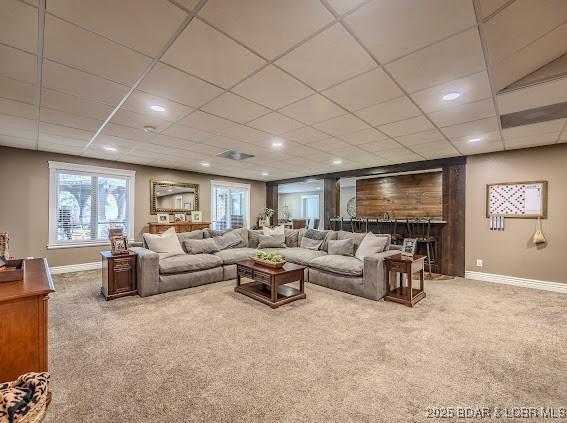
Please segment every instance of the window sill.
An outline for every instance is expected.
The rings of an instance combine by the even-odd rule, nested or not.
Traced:
[[[55,249],[79,248],[87,247],[106,246],[110,246],[110,243],[105,241],[100,241],[102,242],[82,243],[58,244],[48,244],[47,247],[48,250]]]

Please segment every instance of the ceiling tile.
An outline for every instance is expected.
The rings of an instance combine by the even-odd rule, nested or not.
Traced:
[[[347,134],[341,135],[340,138],[349,143],[353,145],[357,145],[369,143],[369,142],[382,140],[388,138],[387,136],[373,128],[369,128]]]
[[[344,110],[335,104],[319,94],[314,95],[290,105],[280,110],[281,113],[307,124],[312,124],[326,120],[335,117],[346,114]]]
[[[26,149],[36,149],[36,140],[34,139],[20,137],[2,134],[0,129],[0,146],[12,147]]]
[[[403,136],[397,136],[396,140],[402,144],[409,147],[422,144],[426,144],[434,142],[446,142],[446,139],[443,134],[436,129],[432,130]]]
[[[494,102],[492,98],[488,98],[480,101],[462,104],[458,104],[453,107],[447,107],[439,111],[427,114],[430,118],[437,126],[442,127],[489,117],[497,115],[494,106]]]
[[[202,110],[237,122],[244,123],[270,112],[270,110],[264,107],[229,92],[226,92],[203,107]]]
[[[162,57],[162,61],[225,88],[231,87],[264,65],[265,61],[229,38],[198,19],[194,19]]]
[[[501,143],[502,137],[499,131],[484,131],[481,135],[476,137],[469,134],[464,136],[451,137],[451,140],[454,145],[461,150],[463,150],[463,147],[469,146],[473,146],[481,144],[487,144],[497,142]],[[471,142],[470,139],[473,138],[481,138],[481,142]]]
[[[102,102],[111,105],[117,104],[121,101],[128,91],[128,87],[107,80],[54,62],[48,60],[44,60],[43,67],[43,87],[56,90],[84,98]]]
[[[232,91],[256,102],[273,109],[277,109],[315,93],[311,89],[279,69],[271,65],[269,65],[241,83],[232,89]]]
[[[444,134],[451,138],[467,137],[471,138],[475,138],[479,137],[483,139],[483,135],[487,133],[500,131],[497,119],[498,118],[493,117],[489,118],[479,120],[461,124],[445,127],[441,129]]]
[[[493,97],[488,76],[486,70],[478,73],[459,79],[442,84],[437,86],[413,93],[410,96],[426,113],[433,112],[446,108],[451,108],[458,104],[462,104]],[[442,98],[446,93],[457,92],[461,94],[459,98],[451,101],[444,101]]]
[[[485,18],[492,14],[505,5],[505,4],[510,2],[510,0],[480,0],[480,4],[481,12],[482,17]]]
[[[335,150],[333,150],[333,154],[339,157],[343,157],[349,159],[349,160],[366,162],[368,160],[376,161],[377,157],[365,150],[351,146],[346,147]]]
[[[35,54],[37,49],[38,9],[14,0],[2,0],[0,3],[0,42]]]
[[[311,127],[303,127],[283,134],[282,136],[286,139],[299,142],[305,144],[323,139],[328,138],[328,135]]]
[[[277,135],[286,132],[299,128],[303,126],[303,124],[276,112],[273,112],[250,122],[249,125],[256,128],[267,132],[273,134]]]
[[[315,89],[321,90],[376,67],[375,62],[340,24],[336,24],[311,39],[277,61],[277,65],[285,69]]]
[[[519,126],[511,128],[506,128],[502,131],[504,139],[514,138],[518,137],[543,134],[553,132],[558,133],[562,130],[564,126],[567,121],[567,119],[555,119],[557,120],[548,121],[534,124]]]
[[[126,126],[143,130],[144,126],[152,126],[156,128],[156,132],[161,132],[171,125],[171,122],[154,116],[149,114],[142,114],[123,109],[119,109],[112,118],[111,122]]]
[[[317,141],[316,141],[309,144],[310,147],[329,152],[330,151],[339,150],[337,149],[345,148],[350,146],[349,144],[337,138],[329,138]]]
[[[187,16],[187,13],[166,0],[123,0],[119,1],[111,0],[99,0],[83,1],[77,4],[76,0],[48,0],[47,5],[47,10],[55,15],[72,22],[84,28],[114,40],[120,43],[150,56],[155,57],[175,32]]]
[[[503,151],[504,149],[502,142],[491,142],[493,143],[481,144],[472,144],[465,147],[459,147],[462,154],[469,155],[482,154],[492,152]]]
[[[370,143],[366,143],[364,144],[358,145],[358,147],[370,152],[373,152],[379,155],[381,151],[402,147],[399,143],[394,140],[390,139],[383,139],[385,140],[374,141]]]
[[[38,143],[38,150],[48,152],[62,154],[81,155],[83,148],[83,146],[73,146],[49,142],[40,140]]]
[[[497,95],[497,100],[500,114],[505,114],[535,108],[567,101],[567,78],[559,78],[508,92],[502,93]]]
[[[370,126],[355,116],[351,114],[347,114],[339,117],[334,118],[317,124],[313,126],[318,129],[331,135],[338,136],[365,129],[370,129]]]
[[[266,58],[271,60],[329,23],[333,21],[333,17],[318,0],[287,0],[283,2],[279,0],[240,0],[236,2],[232,0],[209,0],[198,14],[213,25],[237,39]]]
[[[164,131],[163,134],[171,137],[175,137],[180,138],[191,141],[199,142],[203,142],[208,139],[214,136],[214,134],[207,132],[202,131],[192,128],[178,124],[174,124]]]
[[[46,13],[45,24],[44,57],[105,78],[117,82],[127,85],[132,85],[139,77],[150,62],[150,58],[93,33],[61,20]]]
[[[148,141],[155,137],[155,135],[147,132],[142,129],[121,125],[114,123],[108,123],[103,130],[100,135],[106,135],[138,141]]]
[[[505,136],[504,143],[506,149],[531,147],[545,145],[555,144],[559,138],[560,132],[553,132],[551,133],[547,133],[525,136],[510,138]]]
[[[193,107],[199,107],[221,94],[223,90],[164,64],[158,63],[144,79],[138,88],[143,91],[157,96],[166,98]]]
[[[347,109],[353,111],[402,96],[403,92],[385,73],[380,67],[371,71],[339,84],[323,92],[328,97],[335,101]]]
[[[199,4],[200,0],[177,0],[177,3],[186,8],[190,10],[194,10],[195,7]]]
[[[121,108],[124,109],[162,119],[174,122],[189,114],[193,109],[179,103],[160,97],[143,92],[144,91],[135,90],[128,98]],[[164,112],[157,111],[153,111],[150,107],[153,106],[160,106],[165,108]]]
[[[81,150],[87,145],[90,139],[85,137],[85,139],[72,138],[54,134],[44,132],[40,130],[39,135],[39,142],[41,148],[42,143],[54,144],[62,146],[68,146],[76,148]]]
[[[40,110],[40,121],[48,123],[58,125],[95,132],[100,127],[103,122],[102,121],[55,110],[42,107]]]
[[[37,128],[35,119],[27,119],[22,117],[18,117],[6,115],[0,115],[0,133],[4,135],[31,139],[35,139],[37,134]]]
[[[383,64],[424,47],[476,24],[475,13],[471,1],[437,0],[398,0],[394,1],[377,1],[371,2],[346,17],[346,21],[361,40],[377,58]]]
[[[416,154],[404,147],[396,148],[385,150],[378,153],[379,156],[390,160],[397,160],[401,158],[405,159],[406,158],[411,158],[411,159],[415,158]],[[420,157],[415,159],[419,160],[423,158]]]
[[[219,136],[214,136],[204,142],[207,145],[214,146],[226,150],[231,149],[250,154],[257,154],[263,152],[265,149],[252,144],[247,143],[242,141],[235,140],[227,137]]]
[[[46,123],[41,121],[39,125],[39,129],[40,137],[42,133],[43,134],[49,134],[71,139],[84,141],[88,142],[94,134],[94,132],[84,130]]]
[[[354,113],[371,124],[376,126],[405,119],[411,117],[420,115],[420,110],[408,99],[410,98],[404,96],[399,98],[382,103],[360,110]]]
[[[96,119],[103,122],[109,116],[113,109],[113,107],[106,104],[88,100],[56,91],[43,88],[41,96],[41,106],[46,108],[53,109],[77,115]]]
[[[327,0],[327,3],[334,9],[337,14],[342,15],[348,12],[364,2],[366,0]]]
[[[18,81],[8,78],[0,77],[0,97],[13,100],[34,104],[35,98],[35,85],[23,82]]]
[[[393,137],[411,134],[429,130],[435,127],[423,116],[418,116],[412,118],[389,124],[378,127],[381,131]]]
[[[443,139],[443,140],[414,145],[409,148],[419,154],[427,153],[428,152],[432,152],[449,151],[455,154],[459,154],[458,153],[451,144],[447,141]]]
[[[386,66],[388,70],[397,81],[410,93],[437,85],[479,72],[486,68],[477,27],[471,29],[404,57]]]
[[[0,114],[22,117],[29,119],[35,119],[36,115],[34,105],[27,103],[6,99],[0,97]]]
[[[12,78],[24,82],[34,84],[37,80],[37,57],[34,55],[8,46],[0,45],[0,76]]]

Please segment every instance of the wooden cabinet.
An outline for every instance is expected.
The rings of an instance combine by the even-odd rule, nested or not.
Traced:
[[[48,293],[55,292],[46,259],[29,259],[24,261],[24,280],[0,283],[0,383],[14,380],[23,373],[48,371]]]
[[[202,229],[206,229],[210,227],[210,222],[172,222],[168,223],[148,222],[149,228],[149,233],[154,234],[160,234],[172,227],[176,229],[174,230],[179,233],[184,232],[189,232]]]
[[[102,261],[102,285],[101,292],[107,301],[112,299],[130,295],[138,295],[136,274],[137,254],[131,252],[121,255],[114,255],[109,251],[101,251]]]

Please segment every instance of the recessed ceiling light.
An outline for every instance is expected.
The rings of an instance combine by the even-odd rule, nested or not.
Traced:
[[[261,175],[264,176],[269,176],[269,173],[267,172],[262,172]]]
[[[152,105],[151,104],[150,109],[157,112],[165,112],[166,109],[162,106],[158,105]]]
[[[337,160],[333,160],[333,164],[338,165],[342,164],[342,160],[340,159],[335,159]]]
[[[476,137],[478,138],[470,138],[468,141],[472,143],[480,142],[483,139]]]
[[[279,139],[276,139],[272,140],[272,146],[275,147],[282,147],[283,145],[283,141]]]
[[[445,101],[451,101],[456,99],[460,97],[461,95],[461,93],[457,92],[450,92],[446,94],[441,98]]]
[[[210,165],[210,163],[208,162],[201,162],[201,165],[205,167],[209,167]]]
[[[117,148],[109,146],[104,146],[103,149],[107,151],[114,152],[118,151]]]

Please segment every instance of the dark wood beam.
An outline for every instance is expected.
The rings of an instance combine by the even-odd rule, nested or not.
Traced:
[[[279,207],[278,202],[278,185],[268,185],[266,188],[266,207],[274,210],[274,214],[272,218],[272,224],[277,226],[278,220],[278,211]]]
[[[324,178],[324,196],[323,219],[323,227],[326,229],[330,229],[330,218],[334,217],[338,215],[337,208],[338,201],[337,186],[339,182],[339,178]]]

